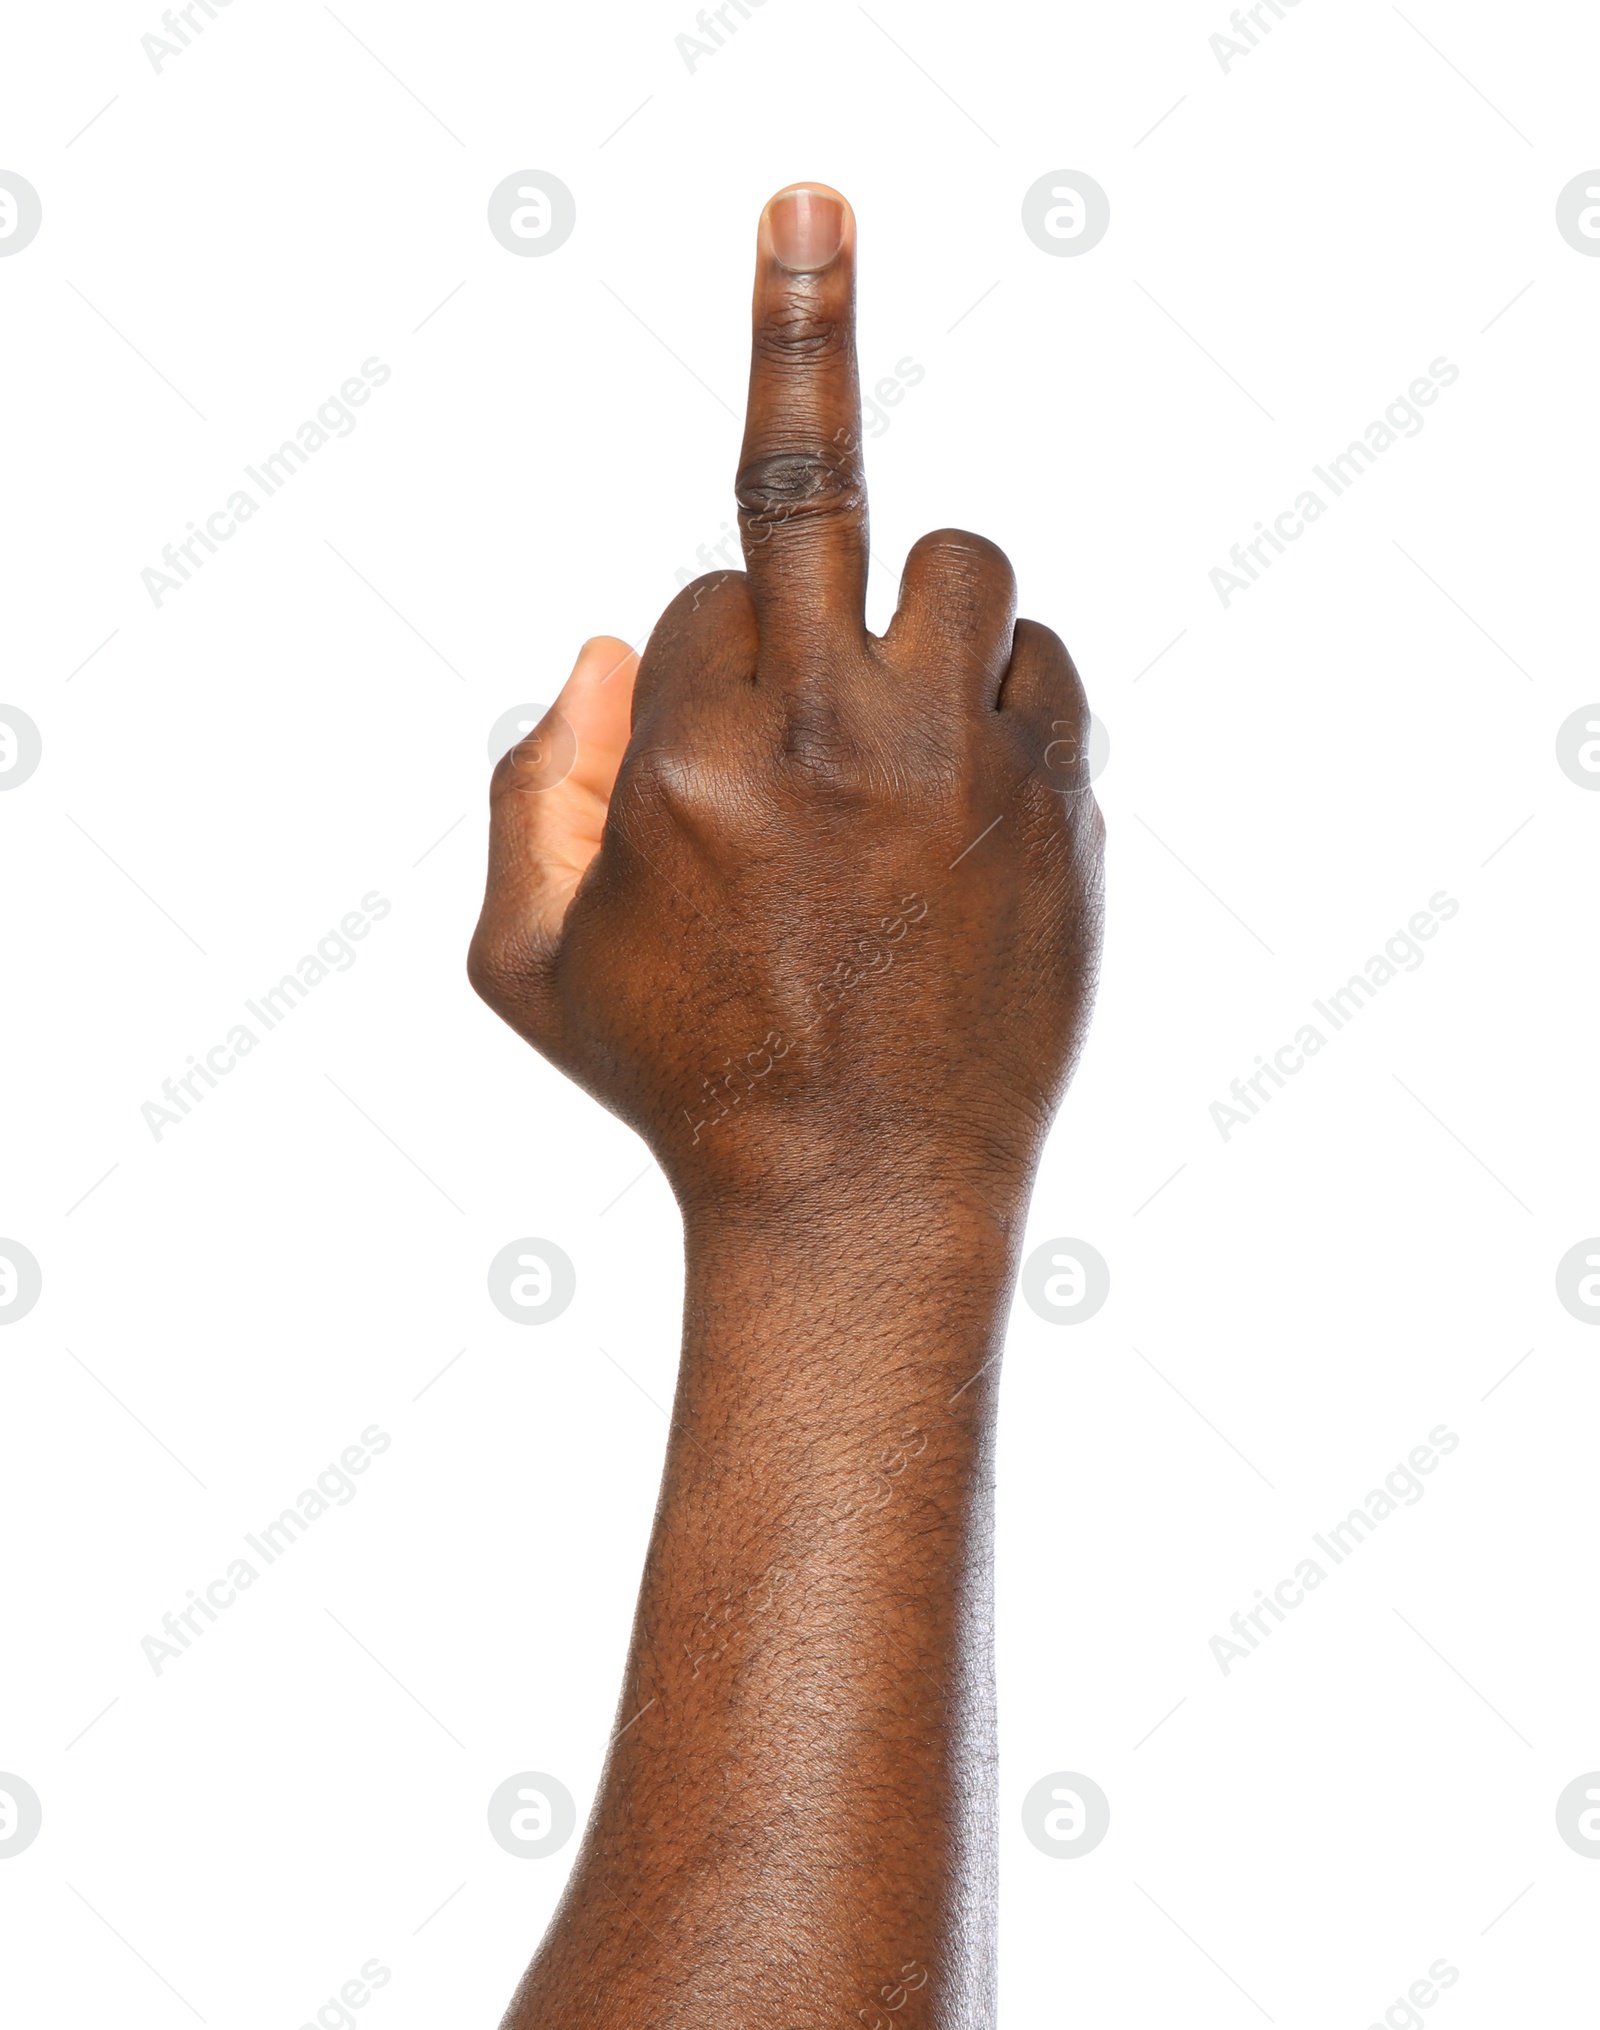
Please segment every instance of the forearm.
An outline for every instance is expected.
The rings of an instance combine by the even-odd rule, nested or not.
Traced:
[[[821,1211],[780,1232],[727,1219],[689,1225],[683,1358],[669,1450],[613,1746],[593,1821],[564,1903],[512,2013],[512,2023],[616,2026],[875,2023],[964,2029],[993,2022],[994,1766],[991,1605],[993,1403],[1011,1248],[995,1222],[944,1202],[900,1218],[880,1212],[868,1266],[860,1210]]]

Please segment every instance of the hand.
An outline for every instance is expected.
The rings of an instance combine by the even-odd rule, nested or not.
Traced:
[[[965,1183],[1008,1224],[1020,1206],[1087,1023],[1099,951],[1103,825],[1087,780],[1087,703],[1067,650],[1048,628],[1017,618],[1010,563],[985,538],[948,529],[923,537],[908,556],[894,620],[880,639],[863,622],[869,543],[854,329],[855,218],[839,194],[811,184],[775,197],[759,224],[748,418],[736,487],[747,572],[716,572],[685,588],[661,616],[641,660],[609,637],[589,642],[548,717],[494,771],[488,889],[468,962],[473,986],[535,1047],[642,1134],[686,1209],[789,1209],[817,1194],[917,1195]]]

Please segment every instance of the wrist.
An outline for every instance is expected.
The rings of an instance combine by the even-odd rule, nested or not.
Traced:
[[[962,1313],[980,1313],[1009,1298],[1027,1205],[1027,1187],[945,1175],[930,1177],[841,1164],[822,1179],[790,1172],[784,1177],[683,1202],[686,1274],[691,1285],[713,1281],[731,1293],[746,1284],[850,1299],[875,1309],[877,1292],[913,1308],[959,1286]]]
[[[988,1366],[999,1355],[1013,1288],[1023,1212],[954,1182],[935,1193],[858,1177],[837,1179],[823,1191],[791,1191],[781,1202],[743,1197],[685,1211],[685,1369],[763,1382],[761,1401],[814,1405],[818,1419],[853,1410],[927,1410]],[[978,1388],[967,1408],[988,1403],[991,1389]]]

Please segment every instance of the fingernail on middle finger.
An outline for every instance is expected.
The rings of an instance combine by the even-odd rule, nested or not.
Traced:
[[[837,199],[801,188],[785,192],[771,202],[769,217],[773,249],[778,260],[788,269],[811,273],[829,265],[842,245],[844,226],[843,206]]]

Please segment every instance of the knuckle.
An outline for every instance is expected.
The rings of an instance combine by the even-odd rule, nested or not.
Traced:
[[[851,334],[847,324],[827,314],[819,303],[798,292],[772,307],[755,327],[753,345],[757,363],[780,368],[809,367],[847,357],[851,350]]]
[[[490,780],[490,797],[493,802],[514,788],[518,778],[519,766],[516,757],[518,749],[514,747],[500,757],[493,769]]]
[[[491,804],[511,792],[542,792],[555,787],[568,775],[577,757],[578,742],[575,730],[564,714],[552,706],[542,720],[496,762],[490,781]]]
[[[848,731],[830,711],[792,711],[784,730],[781,759],[792,784],[806,796],[838,806],[860,807],[876,798],[880,772],[863,741]]]
[[[720,772],[700,757],[670,745],[651,745],[628,755],[614,793],[614,801],[620,797],[628,808],[646,806],[665,813],[687,831],[708,827],[727,802]]]
[[[744,462],[737,476],[735,492],[746,535],[759,544],[773,527],[793,520],[859,514],[864,504],[864,479],[859,459],[852,445],[793,447],[764,453]]]
[[[743,586],[744,572],[730,569],[719,569],[702,575],[683,585],[674,604],[682,611],[696,613],[722,603],[731,585]]]
[[[952,563],[977,573],[1005,577],[1013,576],[1013,568],[1007,554],[993,541],[979,534],[957,528],[943,528],[924,534],[913,547],[912,556],[920,558],[924,555],[948,557]]]
[[[921,538],[908,558],[904,577],[947,619],[958,621],[997,615],[1002,609],[1015,607],[1016,578],[1008,556],[989,539],[961,530],[946,528]]]
[[[1026,618],[1019,618],[1016,624],[1016,645],[1018,650],[1030,653],[1044,663],[1058,666],[1075,681],[1077,674],[1065,643],[1059,635],[1045,624]]]
[[[549,939],[533,932],[525,919],[492,898],[486,904],[469,945],[466,967],[468,980],[474,991],[500,1018],[542,1049],[555,1032],[551,994],[554,949]]]
[[[901,602],[912,625],[945,633],[979,630],[985,635],[990,655],[998,655],[1003,665],[1015,648],[1011,631],[1017,593],[1015,573],[1005,552],[989,539],[962,529],[946,528],[925,535],[912,547],[903,572]]]
[[[481,1000],[498,1013],[516,1004],[521,995],[522,973],[507,940],[498,934],[485,922],[480,922],[469,945],[466,970],[469,982]]]
[[[1035,621],[1020,618],[1015,624],[1010,667],[1017,677],[1019,695],[1042,714],[1066,715],[1086,723],[1090,710],[1085,686],[1065,644],[1053,630]]]

